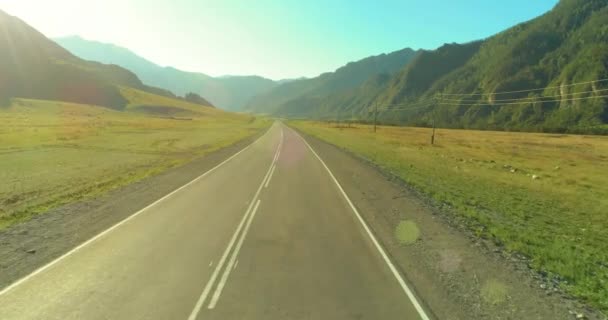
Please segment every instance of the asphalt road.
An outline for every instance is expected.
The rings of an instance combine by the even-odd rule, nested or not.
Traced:
[[[416,298],[324,163],[296,132],[278,122],[256,142],[197,179],[161,199],[0,292],[0,319],[285,319],[428,319],[420,300]]]

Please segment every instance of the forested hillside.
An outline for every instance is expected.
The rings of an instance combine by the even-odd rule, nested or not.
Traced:
[[[374,76],[362,85],[345,92],[338,92],[328,96],[303,94],[274,110],[278,114],[286,116],[332,119],[348,119],[371,120],[373,105],[378,104],[380,122],[428,126],[435,119],[439,126],[458,128],[604,133],[608,132],[608,81],[604,80],[608,77],[608,0],[561,0],[553,10],[533,20],[520,24],[487,39],[464,44],[447,44],[435,50],[421,52],[399,72],[390,78]]]
[[[310,114],[319,110],[319,103],[336,100],[341,102],[340,96],[349,96],[352,90],[366,83],[371,77],[375,77],[381,74],[392,74],[398,71],[417,55],[417,51],[410,49],[404,49],[392,53],[369,57],[358,61],[349,63],[333,72],[324,73],[316,78],[297,80],[282,84],[271,90],[255,97],[248,105],[247,110],[255,112],[286,114]]]
[[[429,89],[422,93],[408,93],[410,86],[404,86],[395,91],[400,94],[394,96],[387,92],[381,96],[383,102],[394,103],[409,99],[419,102],[437,97],[439,103],[432,106],[439,123],[444,126],[489,129],[519,129],[553,131],[576,130],[591,131],[608,123],[607,88],[608,83],[601,80],[608,78],[608,0],[562,0],[551,12],[531,21],[514,27],[484,41],[475,55],[460,67],[433,82]],[[432,118],[427,114],[423,121]]]

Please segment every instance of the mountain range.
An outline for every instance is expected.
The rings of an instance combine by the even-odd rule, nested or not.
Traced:
[[[202,73],[182,71],[172,67],[162,67],[140,56],[125,48],[116,45],[87,40],[77,36],[71,36],[52,39],[58,44],[80,58],[103,63],[118,65],[135,73],[145,84],[160,87],[179,95],[184,95],[190,92],[196,93],[210,101],[214,105],[227,110],[238,111],[254,96],[276,86],[283,82],[278,82],[258,76],[234,76],[212,77]]]
[[[369,78],[379,74],[391,74],[397,72],[415,56],[416,51],[409,49],[405,49],[388,54],[382,54],[349,63],[333,72],[328,72],[312,79],[302,78],[275,81],[258,76],[230,76],[212,77],[202,73],[182,71],[172,67],[162,67],[136,54],[130,50],[113,44],[103,43],[84,39],[78,35],[53,39],[56,43],[83,59],[109,64],[118,65],[132,71],[146,84],[160,87],[180,95],[184,95],[189,92],[194,92],[204,97],[213,104],[226,110],[270,113],[280,108],[280,105],[293,99],[310,95],[327,95],[331,93],[355,88]]]
[[[1,14],[0,57],[0,98],[15,95],[41,98],[68,99],[97,104],[119,106],[123,103],[115,85],[127,86],[167,96],[183,95],[201,103],[206,100],[225,109],[300,118],[369,121],[377,117],[380,123],[425,126],[435,125],[456,128],[593,133],[608,133],[608,0],[561,0],[552,10],[534,19],[517,25],[488,38],[461,44],[455,43],[446,44],[434,50],[419,50],[405,49],[362,59],[313,78],[276,81],[256,76],[234,76],[212,77],[201,73],[181,71],[171,67],[161,67],[124,48],[74,37],[55,39],[60,47],[15,18]],[[7,38],[7,34],[21,39]]]
[[[346,119],[352,116],[360,120],[371,120],[372,107],[377,105],[380,111],[378,117],[381,122],[387,123],[429,126],[434,122],[443,127],[540,131],[608,133],[608,62],[608,0],[561,0],[551,11],[530,21],[515,26],[486,39],[462,44],[447,44],[435,50],[422,50],[399,71],[391,75],[375,75],[354,89],[343,91],[337,90],[325,96],[313,91],[294,97],[289,95],[295,83],[273,88],[274,97],[290,96],[276,104],[265,101],[254,103],[253,110],[261,112],[268,111],[281,116],[335,119]]]
[[[406,65],[416,56],[418,52],[407,48],[392,53],[369,57],[355,62],[351,62],[333,72],[328,72],[314,78],[294,81],[282,84],[253,98],[247,105],[246,110],[254,112],[286,114],[286,110],[293,110],[296,114],[301,113],[305,114],[317,109],[315,108],[322,99],[354,89],[360,86],[372,77],[394,74]]]

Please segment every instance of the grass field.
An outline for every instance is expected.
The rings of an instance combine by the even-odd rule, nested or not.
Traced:
[[[126,113],[100,107],[49,101],[14,99],[10,107],[0,108],[0,209],[0,228],[25,220],[34,215],[42,213],[53,207],[95,195],[184,163],[252,135],[269,126],[271,121],[244,115],[240,115],[202,106],[156,96],[130,89],[123,89],[129,92],[125,95],[131,102]],[[151,110],[145,106],[157,108]]]
[[[336,128],[325,123],[296,121],[292,125],[307,133],[353,152],[377,164],[384,169],[400,177],[411,186],[435,200],[439,204],[449,206],[450,210],[480,237],[488,238],[509,251],[521,253],[529,258],[533,267],[551,278],[558,279],[564,289],[603,310],[608,311],[608,137],[456,130],[438,130],[435,145],[430,146],[430,129],[420,128],[380,127],[375,135],[369,126],[357,125],[351,128]]]

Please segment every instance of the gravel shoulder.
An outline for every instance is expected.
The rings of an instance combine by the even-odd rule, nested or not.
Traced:
[[[23,277],[82,243],[190,181],[212,168],[248,145],[265,133],[264,129],[262,132],[188,163],[123,187],[111,191],[98,197],[77,202],[53,209],[32,219],[0,231],[0,289]]]
[[[469,232],[444,209],[440,209],[426,198],[410,188],[398,178],[388,172],[383,171],[372,163],[338,147],[300,132],[324,160],[399,267],[411,285],[437,319],[607,319],[603,316],[589,309],[555,289],[547,285],[528,268],[525,262],[516,257],[506,255],[491,244],[477,238]]]

